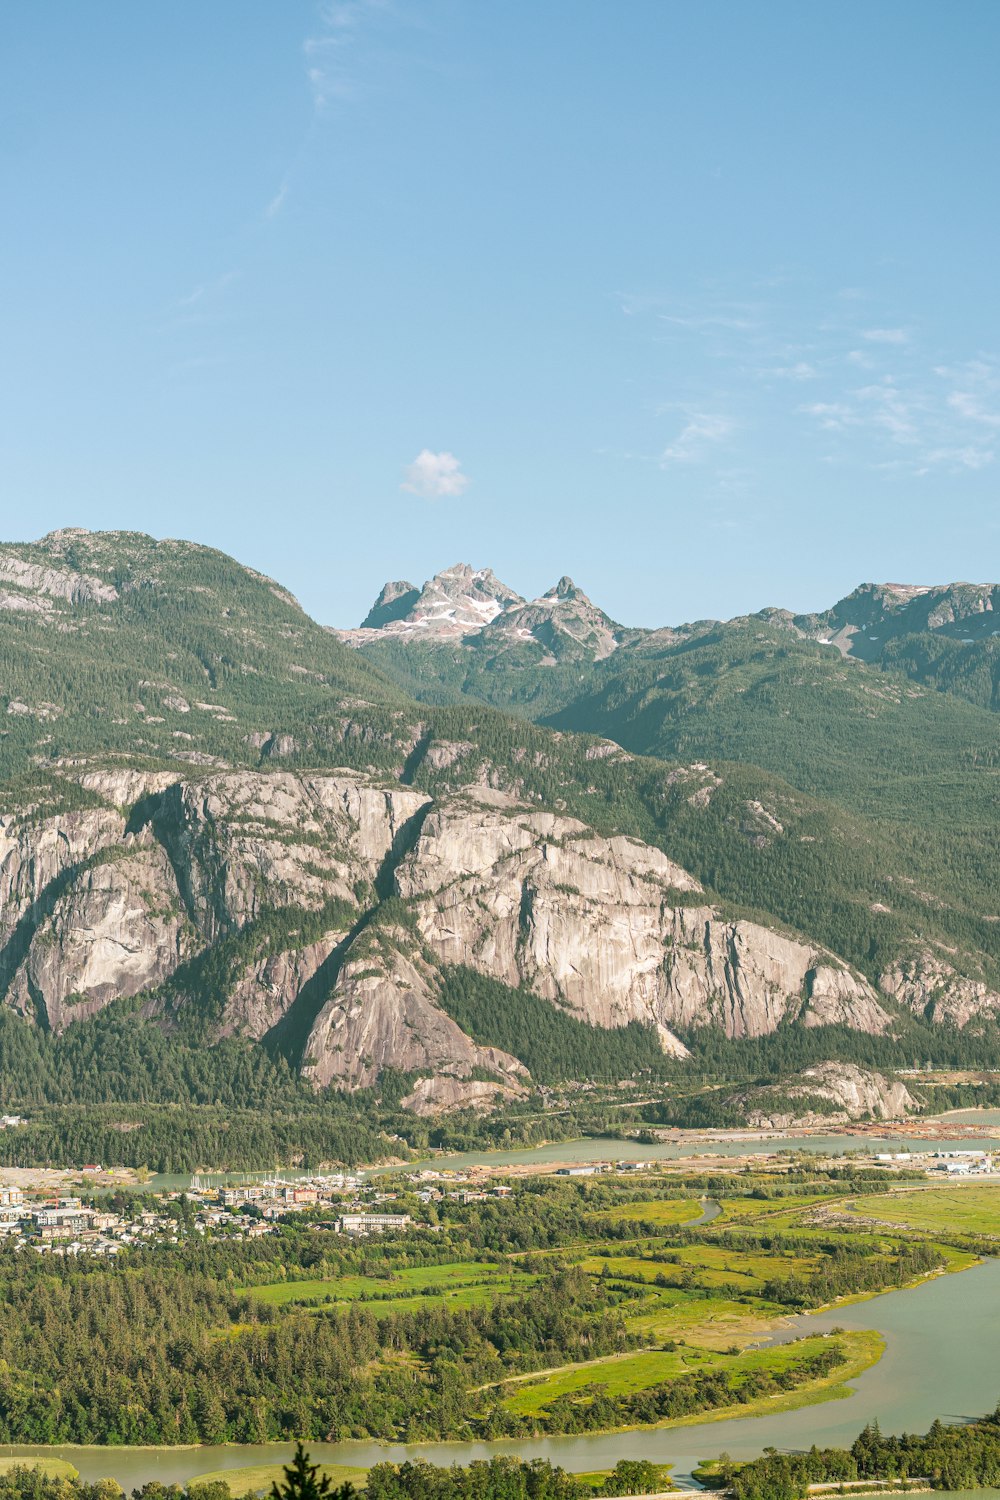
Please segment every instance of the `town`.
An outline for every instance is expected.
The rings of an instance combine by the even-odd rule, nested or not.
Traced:
[[[205,1184],[197,1173],[188,1187],[157,1191],[153,1185],[112,1188],[103,1184],[100,1168],[92,1164],[81,1169],[81,1179],[74,1192],[26,1188],[0,1178],[0,1240],[42,1255],[116,1257],[125,1249],[177,1244],[191,1236],[224,1237],[230,1241],[253,1240],[275,1233],[281,1224],[306,1215],[312,1228],[350,1238],[441,1228],[420,1210],[450,1200],[461,1205],[509,1197],[514,1190],[498,1168],[478,1167],[464,1172],[424,1166],[410,1171],[402,1182],[377,1171],[336,1171],[288,1180],[279,1174],[263,1179],[217,1185]],[[865,1158],[868,1165],[888,1172],[907,1166],[955,1177],[992,1177],[1000,1168],[995,1156],[980,1150],[937,1150],[930,1152],[879,1153]],[[550,1166],[553,1176],[573,1178],[646,1174],[658,1167],[676,1170],[680,1163],[611,1160]],[[730,1173],[742,1164],[731,1158],[721,1169]]]
[[[47,1255],[115,1257],[126,1248],[175,1245],[191,1235],[225,1236],[228,1240],[257,1239],[273,1233],[288,1216],[309,1214],[312,1227],[352,1238],[407,1230],[416,1222],[410,1213],[389,1210],[402,1194],[382,1189],[378,1175],[368,1182],[362,1175],[339,1172],[287,1181],[280,1177],[225,1186],[203,1186],[196,1174],[189,1188],[162,1192],[97,1188],[92,1193],[27,1193],[22,1187],[0,1181],[0,1239]],[[452,1194],[461,1203],[507,1197],[512,1189],[502,1184],[483,1191],[467,1186],[468,1179],[460,1174],[425,1172],[405,1197],[425,1206]]]

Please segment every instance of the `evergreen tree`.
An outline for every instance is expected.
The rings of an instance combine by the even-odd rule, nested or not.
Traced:
[[[320,1465],[311,1461],[300,1440],[297,1444],[292,1462],[283,1469],[283,1479],[272,1483],[270,1500],[354,1500],[355,1488],[349,1481],[335,1488],[329,1477],[321,1472]]]

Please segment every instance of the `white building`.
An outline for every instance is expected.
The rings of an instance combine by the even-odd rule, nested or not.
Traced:
[[[337,1224],[338,1230],[342,1233],[357,1235],[395,1230],[403,1230],[413,1222],[408,1214],[385,1214],[360,1212],[341,1216]]]

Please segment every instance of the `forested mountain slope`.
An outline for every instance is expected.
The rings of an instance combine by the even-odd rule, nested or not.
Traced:
[[[891,683],[829,653],[831,672],[808,677],[817,647],[759,622],[643,648],[687,653],[650,687],[637,683],[602,702],[616,739],[546,728],[472,702],[420,706],[376,667],[310,620],[280,587],[212,550],[130,534],[61,533],[33,545],[0,548],[0,770],[0,991],[8,1056],[12,1025],[55,1037],[124,1024],[244,1059],[256,1047],[278,1073],[316,1088],[387,1089],[418,1112],[517,1100],[546,1079],[627,1077],[680,1070],[711,1034],[737,1043],[781,1031],[883,1037],[886,1049],[953,1050],[956,1025],[991,1047],[1000,997],[992,759],[971,732],[989,717],[968,705],[964,759],[954,754],[937,707],[945,696]],[[610,625],[564,579],[530,618],[502,586],[461,576],[451,584],[485,594],[534,641],[565,610],[567,654]],[[620,748],[654,704],[667,761]],[[924,747],[878,762],[879,742],[921,731],[938,756],[927,775]],[[871,776],[885,764],[884,808]],[[801,772],[819,735],[812,780]]]
[[[805,615],[774,607],[726,622],[711,619],[648,630],[616,624],[566,576],[539,598],[528,602],[489,571],[457,563],[418,588],[407,582],[387,583],[360,629],[338,631],[341,638],[381,664],[417,698],[443,702],[469,695],[500,706],[519,708],[537,718],[586,697],[646,659],[658,660],[729,627],[768,626],[788,637],[815,642],[850,660],[873,664],[995,709],[1000,701],[1000,585],[956,583],[934,587],[894,584],[863,584],[828,610]]]
[[[550,652],[546,661],[536,640],[509,637],[501,650],[496,624],[442,640],[425,631],[408,637],[368,631],[360,651],[424,699],[489,701],[564,731],[599,734],[638,755],[683,763],[734,761],[716,805],[725,805],[734,780],[767,808],[796,803],[789,788],[806,795],[836,826],[837,855],[827,875],[801,869],[802,852],[761,825],[761,841],[782,846],[782,878],[795,878],[799,896],[781,895],[767,868],[772,854],[747,871],[746,850],[704,825],[688,833],[689,813],[673,799],[670,848],[703,878],[734,897],[756,900],[811,930],[830,919],[841,929],[843,907],[864,890],[889,922],[900,914],[903,891],[923,891],[927,910],[963,909],[991,927],[999,912],[997,814],[1000,769],[996,717],[979,704],[903,675],[900,655],[932,632],[936,650],[996,653],[995,588],[954,585],[939,589],[865,586],[826,614],[798,616],[775,610],[725,623],[707,622],[654,631],[617,630],[613,652],[577,648],[571,660]],[[859,869],[859,851],[867,844],[884,873],[879,895]],[[727,807],[728,828],[748,822],[745,804]]]

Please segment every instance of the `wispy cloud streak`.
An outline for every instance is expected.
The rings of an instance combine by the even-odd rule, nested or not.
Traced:
[[[774,289],[758,299],[759,280],[746,298],[708,287],[700,298],[670,299],[619,294],[620,310],[646,327],[650,344],[668,350],[663,361],[673,386],[672,399],[659,404],[658,413],[681,412],[685,421],[659,455],[660,466],[701,465],[720,473],[725,449],[725,463],[745,462],[749,451],[762,441],[808,443],[811,430],[824,443],[817,459],[915,477],[936,472],[975,473],[994,464],[1000,444],[1000,361],[988,353],[957,360],[943,359],[941,349],[928,349],[918,323],[881,312],[862,292],[824,294],[804,284],[789,287],[777,280]],[[811,399],[803,401],[803,385],[809,385]]]

